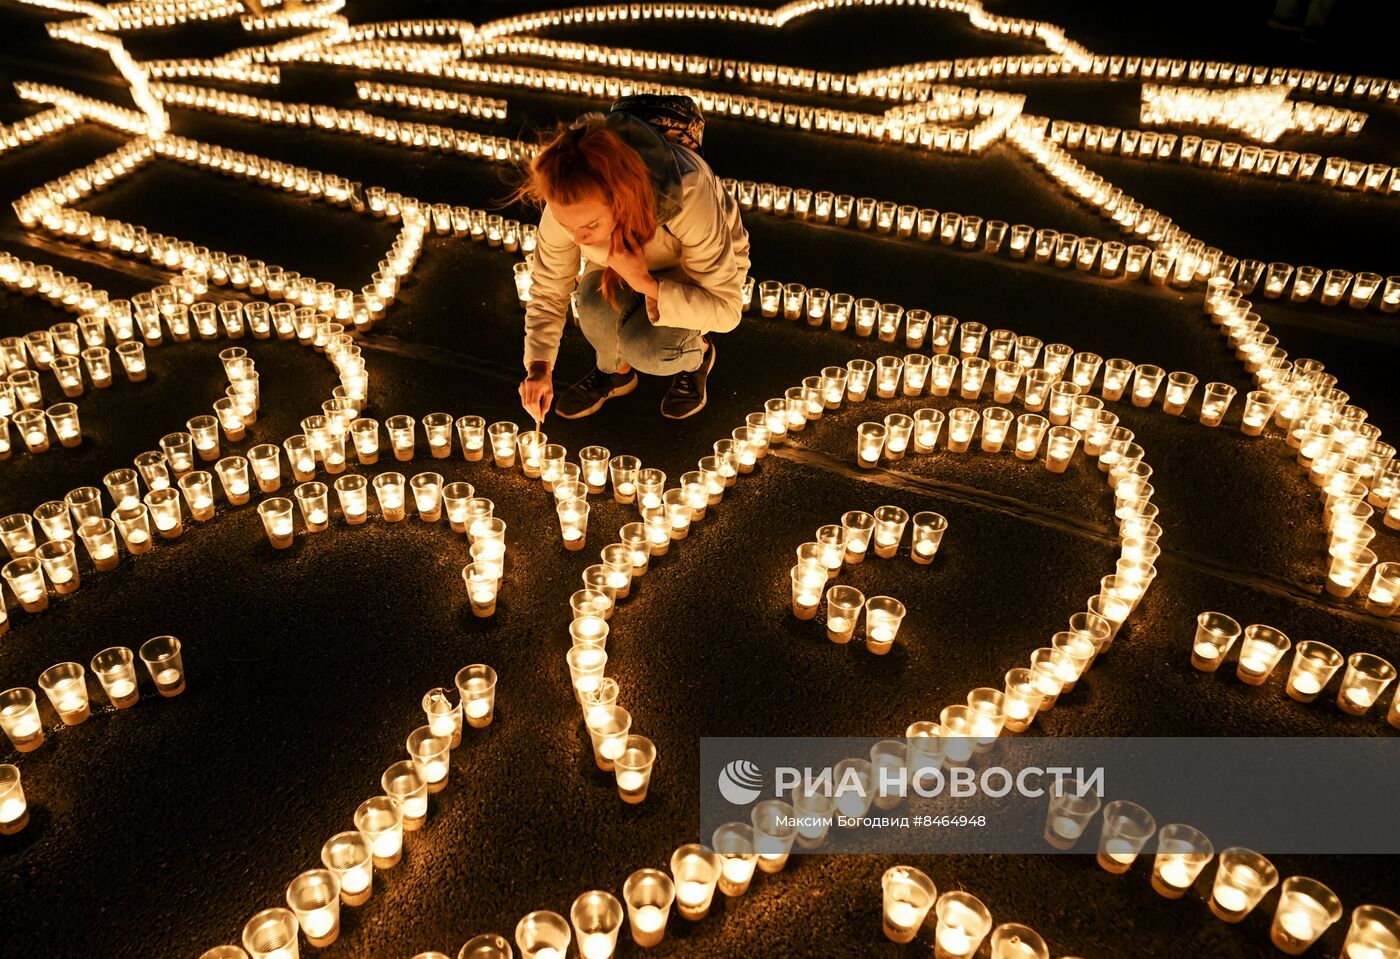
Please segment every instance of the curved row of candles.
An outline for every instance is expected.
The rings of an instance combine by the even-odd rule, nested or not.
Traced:
[[[1377,532],[1370,522],[1377,508],[1385,508],[1384,525],[1400,529],[1400,498],[1393,495],[1400,486],[1400,465],[1395,460],[1395,448],[1382,440],[1380,428],[1367,422],[1367,410],[1349,403],[1350,395],[1336,388],[1336,378],[1324,372],[1323,364],[1309,358],[1290,361],[1275,336],[1258,337],[1268,329],[1230,281],[1218,277],[1210,282],[1203,306],[1229,344],[1236,345],[1237,358],[1250,338],[1256,343],[1252,357],[1244,359],[1246,372],[1252,372],[1260,390],[1250,394],[1255,400],[1242,425],[1243,432],[1261,433],[1270,419],[1285,431],[1287,445],[1298,450],[1297,463],[1307,470],[1310,481],[1320,488],[1329,540],[1329,561],[1326,589],[1330,595],[1343,599],[1355,595],[1378,559],[1368,545]],[[1382,563],[1370,592],[1363,592],[1368,611],[1381,616],[1393,614],[1393,568]]]
[[[329,946],[340,936],[340,907],[360,907],[372,897],[374,872],[395,868],[402,859],[406,833],[420,830],[427,820],[429,797],[448,786],[452,750],[461,744],[463,723],[479,730],[493,722],[497,693],[497,674],[486,664],[471,664],[456,672],[453,689],[439,687],[428,691],[421,700],[426,723],[412,731],[405,742],[408,758],[391,764],[380,778],[381,793],[362,802],[353,814],[353,829],[335,834],[322,845],[320,856],[323,867],[304,871],[288,884],[285,894],[287,906],[262,910],[246,921],[241,934],[242,946],[218,946],[204,952],[200,959],[295,959],[299,954],[299,932],[314,949]]]
[[[1085,168],[1047,134],[1047,118],[1022,115],[1008,129],[1008,139],[1070,193],[1124,229],[1146,237],[1157,246],[1152,255],[1154,264],[1148,275],[1154,282],[1186,287],[1216,279],[1229,280],[1237,276],[1242,287],[1252,291],[1265,271],[1262,261],[1237,259],[1192,237],[1160,212],[1147,209],[1101,176]],[[1279,297],[1292,276],[1289,298],[1297,303],[1314,300],[1324,306],[1345,302],[1358,309],[1374,303],[1385,312],[1400,311],[1400,276],[1383,280],[1379,274],[1333,269],[1325,272],[1321,268],[1277,262],[1268,265],[1269,279],[1265,285],[1265,296]],[[1337,173],[1344,181],[1361,172],[1348,166]]]
[[[1245,684],[1262,686],[1285,655],[1293,648],[1294,656],[1285,684],[1285,691],[1290,698],[1306,703],[1315,701],[1345,663],[1346,667],[1337,691],[1336,702],[1339,708],[1350,715],[1359,716],[1369,711],[1396,677],[1396,670],[1390,662],[1375,654],[1358,651],[1347,658],[1326,643],[1311,640],[1299,641],[1295,647],[1288,636],[1274,627],[1256,624],[1241,628],[1238,622],[1224,613],[1209,611],[1199,614],[1190,656],[1191,665],[1202,672],[1216,672],[1239,640],[1236,676]],[[1392,700],[1386,720],[1400,729],[1400,692]]]
[[[1258,141],[1272,143],[1285,133],[1300,132],[1331,137],[1340,134],[1350,137],[1359,136],[1369,115],[1363,112],[1289,99],[1293,87],[1286,84],[1266,85],[1229,89],[1142,83],[1140,121],[1145,125],[1179,124],[1224,127]]]
[[[1350,160],[1344,157],[1266,148],[1195,135],[1182,135],[1056,120],[1049,120],[1049,138],[1067,148],[1153,160],[1170,160],[1225,172],[1272,177],[1391,196],[1400,195],[1400,177],[1391,165]]]
[[[93,163],[28,193],[14,202],[15,211],[26,228],[41,225],[52,232],[120,252],[147,256],[160,267],[205,273],[217,286],[227,282],[255,293],[261,284],[269,296],[320,308],[340,320],[355,318],[357,323],[376,320],[393,299],[399,280],[410,272],[421,250],[424,233],[432,221],[416,200],[403,197],[401,213],[403,225],[374,279],[357,293],[274,267],[263,266],[260,276],[250,269],[254,261],[200,248],[171,237],[155,237],[140,227],[70,209],[68,205],[138,170],[158,155],[229,175],[263,183],[339,205],[347,204],[358,185],[339,177],[177,137],[154,140],[142,136]]]
[[[833,643],[846,644],[852,639],[863,612],[865,617],[865,640],[868,651],[883,656],[891,650],[907,610],[896,598],[884,595],[868,597],[854,587],[842,584],[827,586],[828,581],[835,578],[846,563],[860,564],[869,551],[881,558],[892,558],[897,552],[911,518],[907,511],[887,504],[876,509],[873,514],[862,511],[845,512],[840,524],[828,524],[817,529],[816,538],[797,547],[797,564],[790,569],[793,615],[800,620],[812,620],[825,594],[827,614],[826,634]],[[911,560],[920,565],[931,564],[947,529],[947,519],[939,514],[923,510],[912,517]]]
[[[37,682],[63,725],[72,726],[85,722],[91,716],[91,704],[84,666],[75,662],[61,662],[43,671]],[[46,741],[37,696],[28,687],[16,687],[0,692],[0,727],[19,754],[33,752]],[[139,681],[131,649],[118,646],[106,648],[92,658],[90,665],[111,705],[118,710],[131,707],[140,699]],[[138,652],[159,695],[169,698],[184,692],[187,678],[178,638],[162,635],[143,642]],[[16,834],[28,824],[29,807],[17,766],[0,766],[0,835]]]
[[[1218,864],[1207,903],[1213,915],[1227,923],[1239,923],[1248,916],[1277,885],[1281,888],[1270,929],[1270,938],[1277,950],[1297,956],[1312,946],[1343,914],[1342,902],[1330,888],[1306,876],[1291,876],[1280,883],[1276,867],[1261,854],[1241,847],[1224,848],[1217,855],[1210,839],[1189,824],[1173,823],[1158,827],[1154,816],[1146,808],[1124,799],[1102,804],[1102,824],[1096,862],[1115,876],[1127,873],[1155,833],[1157,840],[1151,875],[1151,888],[1168,899],[1183,898],[1214,857]],[[1379,905],[1365,904],[1353,910],[1351,924],[1339,954],[1342,959],[1378,959],[1400,949],[1400,915]],[[1047,813],[1045,838],[1055,849],[1070,850],[1078,843],[1101,809],[1099,795],[1055,786]]]
[[[355,89],[358,99],[379,103],[387,103],[411,109],[419,109],[437,112],[450,112],[474,118],[501,121],[506,119],[508,106],[505,100],[483,97],[471,96],[455,91],[356,80]]]

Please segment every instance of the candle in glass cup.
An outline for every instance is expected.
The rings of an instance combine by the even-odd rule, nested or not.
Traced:
[[[90,704],[84,669],[79,663],[65,662],[54,665],[41,674],[38,681],[39,685],[65,725],[79,725],[90,716]]]
[[[143,498],[149,513],[149,520],[161,537],[169,539],[179,537],[183,532],[183,514],[181,504],[181,496],[175,488],[166,487],[162,489],[152,490]]]
[[[948,434],[945,446],[949,452],[962,453],[967,452],[980,417],[978,411],[971,408],[959,407],[952,410],[948,415],[947,426]]]
[[[633,578],[639,577],[645,574],[649,568],[650,552],[650,536],[644,522],[625,523],[619,530],[619,540],[629,548],[631,557]]]
[[[471,461],[479,461],[484,455],[486,423],[482,417],[468,415],[457,418],[456,422],[459,444],[463,452],[464,459]]]
[[[425,782],[429,793],[438,793],[447,786],[450,770],[451,734],[437,735],[429,724],[412,730],[406,741],[406,747],[410,759]]]
[[[214,517],[213,477],[206,471],[201,470],[188,473],[176,482],[193,519],[201,523]]]
[[[80,445],[82,440],[81,429],[76,405],[71,403],[58,403],[47,408],[44,413],[53,432],[64,448],[74,448]]]
[[[1191,651],[1191,664],[1200,671],[1212,672],[1219,668],[1229,650],[1242,633],[1241,626],[1232,618],[1219,612],[1203,612],[1197,618],[1197,628]]]
[[[1234,387],[1224,383],[1214,382],[1207,384],[1204,391],[1200,416],[1199,420],[1202,425],[1209,427],[1218,427],[1237,392]]]
[[[15,687],[0,693],[0,726],[16,750],[21,753],[32,752],[43,744],[45,737],[34,691],[24,687]]]
[[[991,959],[1049,959],[1050,951],[1043,938],[1031,928],[1021,924],[1008,922],[1000,924],[993,929],[990,937]]]
[[[948,525],[946,518],[937,513],[924,511],[913,514],[912,521],[912,534],[911,557],[915,563],[926,565],[931,564],[938,550]]]
[[[883,596],[875,596],[867,599],[865,604],[866,638],[867,650],[877,655],[886,655],[892,647],[905,614],[904,605],[891,597]]]
[[[916,453],[928,453],[934,450],[945,420],[945,414],[940,410],[929,408],[922,408],[915,411],[914,415],[913,440],[913,448]]]
[[[1031,670],[1019,666],[1007,671],[1004,679],[1003,706],[1005,715],[1004,728],[1008,733],[1019,733],[1027,729],[1039,711],[1043,695],[1037,687]]]
[[[857,462],[860,467],[868,469],[873,468],[878,465],[879,459],[884,449],[887,435],[887,428],[880,423],[866,422],[859,424],[857,432]]]
[[[1289,955],[1299,955],[1308,949],[1342,914],[1341,902],[1329,888],[1316,880],[1301,876],[1292,876],[1282,881],[1278,902],[1270,930],[1270,938],[1276,948]]]
[[[396,866],[401,861],[403,840],[402,807],[396,798],[380,795],[367,800],[360,804],[354,815],[354,825],[369,840],[375,869],[387,869]]]
[[[1150,812],[1138,804],[1123,800],[1117,800],[1104,805],[1102,816],[1102,828],[1098,847],[1097,860],[1100,867],[1112,874],[1121,875],[1129,870],[1147,843],[1157,831],[1156,821]]]
[[[1000,452],[1014,416],[1011,411],[1002,407],[989,407],[982,412],[982,430],[981,447],[982,451],[992,453]]]
[[[971,894],[957,890],[951,890],[940,895],[935,905],[937,924],[934,936],[935,956],[939,959],[971,959],[977,952],[992,926],[991,913],[983,903]]]
[[[846,533],[844,562],[855,564],[862,563],[875,530],[875,516],[863,511],[849,511],[842,516],[842,526]]]
[[[898,865],[887,869],[882,878],[883,899],[882,926],[885,936],[893,942],[903,944],[912,942],[937,898],[937,891],[933,880],[920,870],[911,866]]]
[[[546,434],[539,431],[531,430],[518,433],[516,440],[520,464],[523,474],[528,478],[541,478],[542,455],[548,441]],[[549,482],[554,481],[552,476]]]
[[[613,760],[615,778],[620,798],[626,803],[635,805],[645,800],[656,758],[656,748],[650,739],[636,735],[628,735],[623,742],[622,750]]]
[[[260,491],[264,493],[276,492],[280,488],[281,482],[280,464],[281,450],[276,444],[258,444],[249,449],[247,455],[248,465],[257,481]]]
[[[1386,687],[1395,679],[1396,671],[1387,660],[1373,654],[1358,652],[1347,658],[1347,665],[1337,697],[1338,708],[1351,715],[1363,715],[1379,700]]]
[[[886,505],[878,508],[874,514],[874,525],[873,542],[875,555],[880,558],[893,558],[903,537],[903,533],[909,519],[909,513],[898,507]]]
[[[41,562],[45,576],[57,594],[64,595],[72,593],[79,587],[81,582],[75,547],[70,539],[50,541],[40,545],[33,555]]]
[[[1058,780],[1051,788],[1044,834],[1045,841],[1054,848],[1064,851],[1073,848],[1101,807],[1101,796],[1079,790],[1075,784]]]
[[[1352,595],[1377,561],[1377,556],[1371,549],[1354,542],[1341,542],[1330,550],[1331,560],[1325,589],[1330,595],[1340,598],[1346,598]]]
[[[430,472],[414,474],[409,484],[420,520],[424,522],[436,522],[441,518],[443,478],[441,474]]]
[[[590,493],[596,494],[603,492],[606,486],[608,477],[608,464],[612,454],[604,447],[598,446],[587,446],[579,451],[579,459],[582,470],[582,478],[588,487]]]
[[[1158,834],[1158,846],[1154,863],[1151,883],[1154,890],[1166,898],[1180,898],[1194,882],[1196,878],[1213,857],[1214,851],[1212,843],[1206,836],[1188,825],[1173,823],[1162,827]]]
[[[380,508],[381,517],[387,522],[400,522],[406,518],[405,479],[402,473],[390,472],[377,475],[372,482]]]
[[[14,835],[24,829],[29,821],[28,803],[23,788],[21,773],[18,767],[12,764],[0,764],[0,835]]]
[[[1035,460],[1041,443],[1049,427],[1048,419],[1034,413],[1023,413],[1016,418],[1017,428],[1014,454],[1018,460],[1031,461]]]
[[[1269,626],[1255,624],[1245,627],[1240,645],[1237,673],[1237,678],[1250,685],[1262,685],[1279,661],[1292,645],[1290,639],[1281,631]]]
[[[430,413],[423,417],[423,429],[428,442],[429,451],[432,458],[447,458],[451,452],[451,442],[453,425],[454,421],[450,414],[442,413]]]
[[[1050,472],[1061,473],[1065,472],[1079,442],[1080,434],[1073,426],[1051,426],[1048,431],[1046,446],[1046,467]]]
[[[672,855],[670,863],[675,891],[675,901],[681,916],[689,921],[697,921],[704,918],[708,913],[718,881],[722,865],[720,857],[708,848],[698,844],[687,844],[677,848]]]
[[[836,585],[828,588],[826,592],[827,611],[826,615],[827,633],[829,640],[835,643],[842,644],[849,642],[853,635],[866,599],[861,592],[854,587],[846,585]]]
[[[372,894],[373,866],[373,853],[370,839],[358,830],[339,832],[324,843],[321,850],[321,859],[324,866],[335,875],[339,884],[340,902],[347,906],[358,906],[369,900]],[[405,762],[409,769],[412,773],[411,764]]]
[[[675,885],[670,876],[660,870],[648,868],[636,871],[629,876],[623,885],[623,898],[626,903],[632,940],[640,947],[647,948],[657,945],[663,939],[671,907],[675,899]]]
[[[620,504],[630,504],[637,501],[638,479],[641,468],[641,462],[637,457],[629,455],[618,455],[611,458],[608,464],[608,470],[612,485],[614,501]]]
[[[458,689],[463,716],[472,728],[484,728],[490,724],[494,717],[494,706],[496,694],[497,677],[495,671],[488,666],[481,664],[473,664],[458,671],[455,678],[455,684]]]
[[[261,501],[257,508],[270,544],[275,549],[287,549],[292,545],[294,531],[292,511],[293,500],[283,497],[272,497]]]
[[[592,741],[595,763],[599,770],[613,773],[615,760],[623,753],[631,725],[631,716],[624,708],[614,705],[589,709],[584,720]],[[571,655],[580,651],[591,656],[606,658],[606,654],[594,647],[573,647]],[[579,689],[577,682],[574,688]]]
[[[1253,851],[1239,847],[1232,847],[1221,851],[1218,858],[1219,863],[1208,905],[1214,915],[1221,920],[1232,923],[1241,921],[1279,881],[1278,872],[1268,859]]]
[[[135,656],[129,648],[117,646],[106,648],[93,657],[90,667],[114,707],[121,710],[134,704],[140,699],[134,662]]]
[[[502,421],[491,424],[487,431],[492,448],[494,463],[499,468],[508,469],[515,465],[517,450],[517,437],[520,429],[514,422]]]
[[[286,899],[310,945],[317,948],[322,948],[334,942],[339,935],[340,927],[339,907],[340,903],[340,892],[338,879],[331,871],[324,869],[315,869],[300,873],[286,888]]]
[[[816,560],[810,560],[791,567],[790,574],[792,597],[792,612],[797,619],[806,621],[815,618],[822,595],[822,591],[829,578],[826,568]]]
[[[416,420],[411,416],[399,414],[389,417],[385,422],[385,427],[390,439],[390,443],[396,460],[407,461],[413,458],[415,450],[415,436]]]

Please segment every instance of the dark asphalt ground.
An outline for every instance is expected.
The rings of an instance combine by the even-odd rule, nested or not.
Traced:
[[[0,685],[32,685],[46,666],[165,633],[182,638],[190,681],[184,696],[162,701],[147,683],[139,706],[119,714],[105,706],[80,728],[49,726],[46,746],[19,759],[33,808],[29,828],[0,842],[0,955],[190,957],[237,934],[343,828],[422,718],[418,700],[468,662],[489,662],[501,675],[495,724],[466,735],[426,826],[324,955],[394,957],[456,948],[477,931],[509,933],[528,910],[567,908],[587,888],[611,888],[695,837],[699,736],[896,735],[1028,659],[1113,569],[1112,496],[1094,466],[1079,461],[1063,478],[1005,457],[932,455],[859,477],[848,467],[857,422],[950,399],[896,400],[830,413],[748,477],[636,586],[614,618],[608,671],[660,758],[650,798],[634,809],[594,767],[565,669],[569,593],[631,509],[594,496],[587,552],[564,552],[547,494],[519,474],[457,459],[404,464],[474,483],[509,523],[509,562],[496,617],[473,619],[459,578],[468,544],[439,523],[340,525],[272,552],[253,508],[220,508],[217,519],[85,583],[38,617],[16,611],[0,647]],[[1325,542],[1318,499],[1275,430],[1255,441],[1237,433],[1238,407],[1222,431],[1115,403],[1148,452],[1164,533],[1157,580],[1111,651],[1031,733],[1062,736],[1395,736],[1379,714],[1352,720],[1324,701],[1306,707],[1283,696],[1280,675],[1259,689],[1187,665],[1195,614],[1209,608],[1353,651],[1400,657],[1395,627],[1324,596]],[[694,926],[676,918],[656,955],[911,956],[879,934],[880,873],[896,860],[921,865],[940,886],[976,893],[1000,921],[1023,921],[1045,934],[1056,956],[1266,956],[1275,893],[1239,927],[1215,921],[1205,907],[1212,867],[1183,902],[1152,893],[1145,862],[1114,878],[1085,856],[800,857]],[[838,229],[752,216],[753,274],[872,296],[1250,388],[1192,295]],[[510,281],[512,257],[463,240],[432,238],[388,317],[361,343],[373,378],[368,416],[444,411],[518,421],[520,315]],[[1110,238],[1114,232],[1002,145],[971,161],[710,120],[706,153],[720,175],[851,192]],[[1397,273],[1395,201],[1098,156],[1085,163],[1232,254]],[[353,287],[366,282],[397,226],[159,160],[81,207]],[[682,425],[660,420],[657,379],[585,421],[546,420],[545,431],[572,451],[595,442],[678,476],[768,398],[830,364],[890,352],[881,343],[756,317],[720,340],[707,409]],[[793,548],[845,511],[888,503],[944,513],[951,527],[935,565],[871,560],[842,579],[909,605],[901,643],[886,659],[826,643],[819,626],[789,616],[787,577]],[[557,30],[554,35],[856,71],[885,63],[1035,50],[972,31],[955,16],[891,10],[817,15],[778,34],[705,26]],[[84,446],[0,463],[0,514],[30,509],[125,464],[223,393],[217,342],[151,350],[151,380],[83,398]],[[495,165],[172,110],[175,133],[331,171],[433,201],[481,205],[509,189]],[[1400,338],[1391,315],[1264,301],[1261,313],[1292,356],[1318,357],[1387,433],[1400,426],[1392,365]],[[235,450],[291,435],[337,382],[326,359],[293,344],[246,340],[263,382],[263,415]],[[38,16],[11,6],[0,12],[0,79],[46,79],[117,99],[101,58],[44,41]],[[8,206],[0,215],[0,246],[127,297],[162,280],[150,267],[21,231]],[[10,198],[117,148],[120,135],[85,124],[39,146],[0,157],[0,177]],[[1394,907],[1394,857],[1276,856],[1277,867],[1331,884],[1348,909],[1368,901]],[[1079,81],[1000,84],[1029,94],[1031,112],[1132,126],[1134,87]],[[436,117],[419,119],[517,135],[599,104],[496,88],[460,87],[510,100],[504,127]],[[249,41],[225,24],[133,37],[137,57],[216,53]],[[352,71],[290,66],[270,97],[353,106]],[[352,22],[411,15],[486,19],[525,5],[351,4]],[[1084,40],[1097,50],[1174,52],[1186,32],[1120,25]],[[0,297],[0,336],[18,335],[64,318],[35,299]],[[1374,105],[1367,133],[1336,152],[1394,158],[1396,110]],[[586,370],[592,353],[572,329],[558,364],[560,385]],[[0,105],[0,122],[34,112],[9,95]],[[1310,954],[1335,955],[1345,920]],[[1381,558],[1400,559],[1392,533],[1380,532]],[[1238,58],[1271,49],[1241,35]]]

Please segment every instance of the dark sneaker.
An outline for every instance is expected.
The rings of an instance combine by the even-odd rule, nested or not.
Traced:
[[[689,417],[700,411],[707,404],[706,381],[709,373],[713,367],[715,358],[715,345],[706,337],[709,348],[705,354],[701,366],[696,371],[682,372],[674,375],[670,386],[661,403],[661,412],[664,417],[677,420]]]
[[[635,370],[624,374],[608,373],[595,368],[583,378],[571,386],[556,398],[553,407],[553,412],[566,419],[580,418],[594,413],[610,398],[628,394],[636,388],[638,380]]]

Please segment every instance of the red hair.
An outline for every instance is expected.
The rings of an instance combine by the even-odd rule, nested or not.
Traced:
[[[655,195],[649,171],[640,154],[606,126],[603,113],[590,113],[553,134],[530,164],[525,179],[511,199],[529,201],[538,206],[552,202],[571,204],[595,198],[609,204],[615,221],[615,232],[626,246],[638,251],[656,234]],[[607,301],[616,308],[623,281],[615,271],[606,268],[600,288]]]

